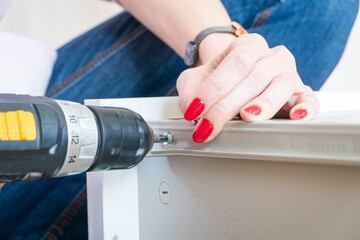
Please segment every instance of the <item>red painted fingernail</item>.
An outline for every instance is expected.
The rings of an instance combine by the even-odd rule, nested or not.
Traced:
[[[205,106],[204,105],[203,101],[198,98],[195,98],[188,107],[186,111],[185,110],[184,118],[189,121],[191,121],[197,118],[203,111]]]
[[[295,114],[297,118],[302,119],[306,117],[308,112],[307,111],[305,108],[301,108],[297,109],[294,113]]]
[[[255,116],[259,115],[261,112],[261,108],[255,105],[253,105],[248,107],[244,110],[249,113],[250,113]]]
[[[213,126],[208,120],[204,119],[203,120],[199,125],[198,125],[193,134],[193,138],[194,142],[198,143],[202,143],[203,142],[209,137],[213,130]]]

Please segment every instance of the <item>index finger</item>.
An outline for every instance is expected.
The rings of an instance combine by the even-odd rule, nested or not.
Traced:
[[[260,35],[254,34],[250,34],[246,35],[240,36],[236,43],[229,46],[228,53],[221,62],[207,78],[206,77],[195,92],[194,90],[194,95],[190,95],[183,101],[188,103],[184,115],[185,119],[190,121],[195,119],[202,115],[216,103],[224,97],[246,77],[251,71],[257,62],[265,56],[266,56],[269,51],[267,43]]]

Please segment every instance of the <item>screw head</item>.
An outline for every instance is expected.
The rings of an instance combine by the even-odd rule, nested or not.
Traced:
[[[160,183],[159,190],[159,195],[160,201],[164,204],[168,204],[170,202],[171,198],[171,194],[169,185],[165,182],[164,181]]]

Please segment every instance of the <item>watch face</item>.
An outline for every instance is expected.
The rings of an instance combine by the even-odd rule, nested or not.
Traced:
[[[187,66],[193,66],[195,65],[197,61],[198,47],[194,42],[189,42],[188,44],[187,42],[185,53],[184,61]]]

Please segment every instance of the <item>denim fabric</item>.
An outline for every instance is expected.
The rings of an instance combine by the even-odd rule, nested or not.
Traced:
[[[88,98],[98,98],[160,96],[166,95],[174,89],[177,77],[186,68],[182,60],[174,52],[127,13],[122,13],[75,39],[58,50],[59,56],[47,92],[47,96],[55,98],[81,102]],[[336,65],[341,56],[358,10],[358,0],[224,0],[223,2],[233,20],[237,21],[246,27],[249,32],[255,32],[265,36],[271,48],[277,45],[285,45],[295,56],[299,73],[305,83],[315,90],[320,88]],[[30,183],[18,183],[6,184],[0,195],[0,239],[87,239],[85,174],[80,175]]]

